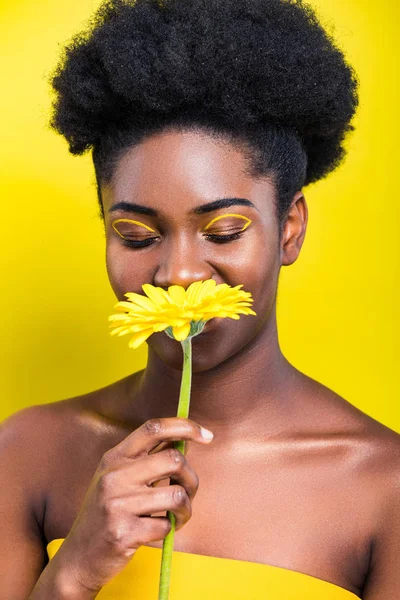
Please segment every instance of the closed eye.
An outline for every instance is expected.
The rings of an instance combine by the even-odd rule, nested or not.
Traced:
[[[225,243],[235,240],[240,238],[245,231],[239,231],[231,234],[224,235],[210,234],[205,234],[204,237],[208,240],[218,244]],[[126,246],[133,248],[141,248],[149,246],[156,242],[158,238],[157,237],[153,237],[142,240],[121,239],[121,243]]]
[[[243,231],[239,231],[231,234],[226,235],[206,234],[204,237],[216,243],[224,243],[240,238],[243,233]]]
[[[127,239],[125,238],[121,239],[121,243],[126,246],[133,248],[140,248],[149,246],[153,244],[158,238],[154,237],[152,238],[148,238],[141,240],[135,240]]]

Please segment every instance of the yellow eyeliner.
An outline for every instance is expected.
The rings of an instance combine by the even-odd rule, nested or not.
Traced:
[[[212,224],[221,219],[229,217],[235,217],[243,219],[247,221],[247,222],[240,231],[244,231],[250,224],[252,220],[244,216],[243,215],[230,213],[231,214],[226,214],[215,217],[205,228],[205,230],[209,229],[210,228]]]
[[[209,224],[204,228],[207,230],[216,222],[222,219],[230,217],[234,217],[242,219],[247,221],[243,227],[240,231],[242,232],[251,224],[252,220],[248,218],[243,215],[234,213],[227,213],[229,214],[220,215],[211,220]],[[121,218],[113,221],[112,226],[114,230],[118,235],[124,239],[124,235],[119,232],[115,225],[121,222],[123,222],[135,224],[145,228],[146,229],[151,232],[156,233],[154,229],[143,223],[139,221],[130,219]]]
[[[120,218],[122,219],[117,219],[112,222],[112,226],[114,230],[118,235],[124,239],[125,239],[124,235],[121,234],[115,226],[118,223],[123,222],[135,224],[143,227],[150,231],[155,233],[155,230],[143,223],[135,220]]]

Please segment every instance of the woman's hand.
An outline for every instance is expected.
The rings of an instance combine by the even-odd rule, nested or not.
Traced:
[[[104,454],[87,491],[84,501],[70,532],[57,553],[59,561],[68,566],[71,576],[87,590],[98,591],[124,568],[139,547],[153,541],[164,539],[172,528],[168,517],[150,517],[155,513],[168,510],[176,515],[176,530],[180,529],[190,519],[192,512],[191,503],[198,489],[199,479],[183,454],[178,450],[172,447],[151,453],[161,443],[182,440],[207,443],[212,440],[202,437],[202,426],[189,419],[173,417],[149,420]],[[170,477],[179,483],[176,485],[150,487],[156,482]]]

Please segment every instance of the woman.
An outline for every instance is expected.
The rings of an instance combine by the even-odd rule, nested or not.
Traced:
[[[87,31],[75,37],[52,79],[56,97],[52,124],[68,141],[73,155],[92,150],[107,243],[107,270],[117,298],[123,301],[125,292],[141,292],[144,282],[165,288],[210,279],[251,291],[257,316],[213,320],[193,342],[193,387],[189,419],[176,419],[182,360],[181,345],[160,332],[148,338],[149,355],[147,368],[105,388],[79,397],[19,411],[3,425],[2,506],[2,599],[93,598],[152,598],[157,587],[162,543],[170,528],[165,510],[172,510],[177,518],[171,599],[187,598],[351,599],[386,600],[400,593],[399,436],[293,366],[280,351],[276,325],[276,301],[280,269],[297,261],[306,232],[308,210],[302,188],[328,175],[344,158],[343,144],[358,103],[356,75],[307,4],[280,0],[139,0],[134,3],[114,0],[104,3]],[[174,440],[189,440],[185,457],[172,448]],[[32,445],[32,430],[46,431],[39,445]],[[202,437],[202,426],[212,431],[213,438]],[[243,231],[243,218],[251,224]]]

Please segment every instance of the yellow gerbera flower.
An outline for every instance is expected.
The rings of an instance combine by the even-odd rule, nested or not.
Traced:
[[[238,320],[240,314],[257,315],[250,307],[253,302],[250,292],[241,291],[242,285],[232,287],[227,284],[217,284],[213,279],[192,283],[186,290],[180,285],[171,285],[167,290],[148,284],[141,285],[145,295],[134,293],[126,293],[127,301],[118,302],[115,306],[118,312],[108,317],[112,328],[111,334],[117,335],[132,334],[129,344],[131,348],[138,348],[152,333],[164,331],[171,337],[181,342],[183,353],[183,365],[177,417],[188,419],[191,387],[191,338],[201,333],[206,322],[215,317],[227,317]],[[170,576],[175,528],[175,514],[171,511],[166,511],[172,527],[163,542],[158,600],[167,600],[169,596]],[[174,441],[174,447],[185,453],[185,440]]]
[[[127,301],[118,302],[114,307],[119,312],[108,317],[113,329],[111,335],[133,334],[129,344],[130,348],[138,348],[152,333],[164,331],[179,342],[185,340],[188,336],[193,337],[201,332],[206,322],[215,317],[227,317],[237,320],[240,314],[251,315],[257,315],[250,307],[253,300],[250,292],[246,292],[240,289],[242,285],[232,287],[227,284],[218,284],[212,279],[204,281],[197,281],[193,283],[185,290],[182,286],[176,285],[169,286],[168,290],[148,284],[141,286],[146,296],[135,293],[126,293]]]

